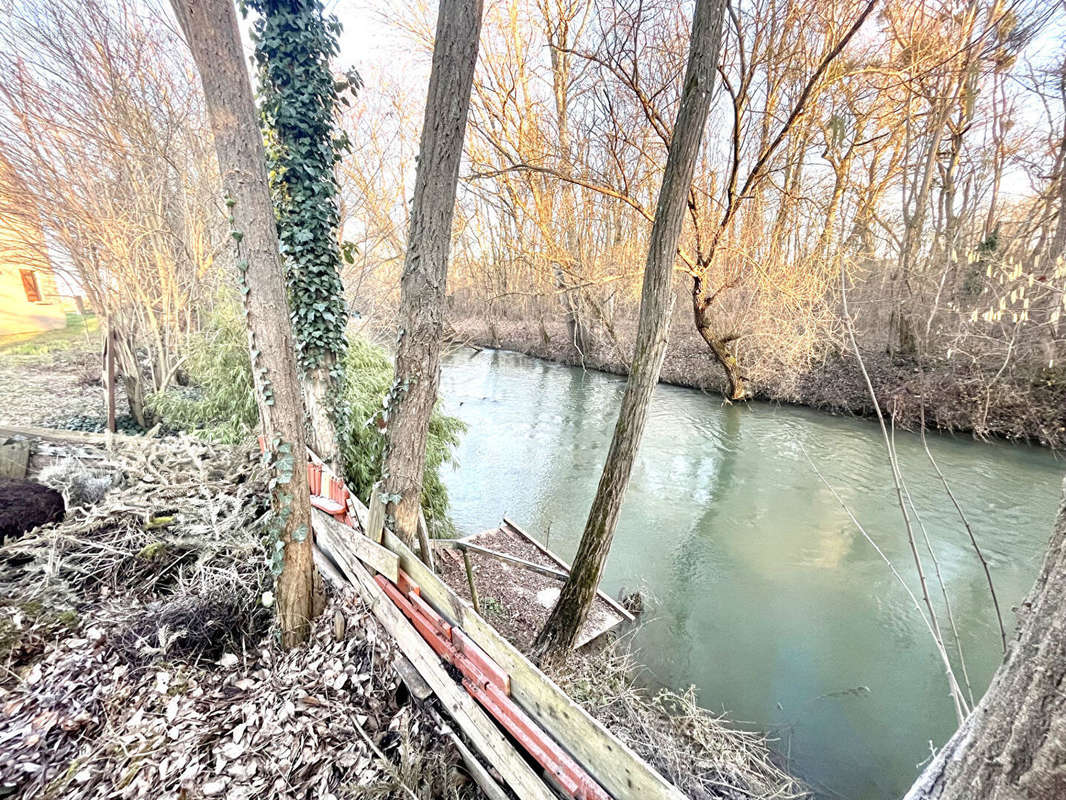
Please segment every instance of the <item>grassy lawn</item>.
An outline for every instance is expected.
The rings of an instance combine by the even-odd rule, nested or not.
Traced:
[[[35,334],[22,334],[0,338],[0,354],[11,355],[43,355],[53,352],[78,348],[85,349],[95,349],[98,344],[99,319],[95,316],[84,317],[75,312],[67,312],[67,326],[62,329]]]

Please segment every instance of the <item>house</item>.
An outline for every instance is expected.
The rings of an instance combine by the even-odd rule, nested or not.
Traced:
[[[62,328],[67,325],[67,317],[59,295],[53,270],[48,258],[47,246],[40,223],[35,213],[27,210],[23,192],[19,191],[20,181],[9,162],[0,155],[0,338],[21,334],[29,334]]]

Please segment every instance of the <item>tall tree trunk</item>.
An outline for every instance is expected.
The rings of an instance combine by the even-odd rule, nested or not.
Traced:
[[[339,476],[344,474],[340,440],[347,428],[347,417],[341,398],[348,315],[341,276],[339,189],[335,165],[348,145],[335,124],[341,88],[356,90],[361,82],[348,78],[336,80],[329,61],[338,52],[339,23],[326,13],[320,0],[247,0],[258,15],[253,27],[261,118],[290,303],[307,421],[309,445]]]
[[[560,208],[552,208],[554,219],[544,225],[545,233],[555,239],[561,238],[566,259],[565,265],[555,258],[552,264],[553,275],[566,315],[568,341],[582,364],[591,344],[591,337],[586,322],[584,295],[586,289],[582,286],[585,282],[581,267],[576,195],[574,185],[565,181],[554,186]],[[564,6],[557,3],[553,9],[547,4],[540,6],[549,50],[561,171],[565,171],[572,164],[569,137],[569,89],[571,81],[571,48],[570,25],[579,10],[577,5]],[[572,288],[566,274],[566,265],[570,266],[571,278],[578,284]],[[557,253],[559,249],[557,240],[553,249]],[[562,237],[557,229],[562,226]]]
[[[642,289],[641,305],[633,360],[609,452],[570,575],[553,610],[535,642],[535,648],[545,658],[570,651],[594,601],[643,432],[653,391],[658,381],[668,339],[670,318],[673,306],[672,276],[692,177],[709,108],[720,44],[725,0],[698,0],[695,8],[688,62],[680,105],[670,145],[651,236]]]
[[[939,751],[906,796],[906,800],[1048,800],[1066,797],[1066,649],[1066,495],[1064,497],[1041,573],[1025,602],[1018,608],[1018,632],[984,697],[947,744]]]
[[[400,334],[396,358],[395,379],[390,397],[384,468],[385,492],[391,498],[388,509],[397,534],[409,544],[414,540],[421,492],[429,421],[437,398],[448,258],[458,176],[479,39],[482,13],[482,0],[440,0],[430,78],[420,149],[406,256],[401,285]]]
[[[307,416],[307,430],[311,447],[330,467],[338,475],[344,475],[345,467],[341,452],[334,411],[339,399],[337,395],[342,389],[340,382],[333,377],[336,361],[334,356],[326,356],[320,365],[303,373],[302,377],[303,395]]]
[[[257,403],[263,436],[274,473],[273,503],[277,535],[274,567],[277,578],[277,610],[283,647],[291,647],[307,639],[313,608],[314,578],[308,485],[305,464],[304,415],[273,207],[269,191],[265,155],[232,0],[172,0],[172,5],[190,47],[202,81],[223,185],[232,217],[233,234],[245,308]]]

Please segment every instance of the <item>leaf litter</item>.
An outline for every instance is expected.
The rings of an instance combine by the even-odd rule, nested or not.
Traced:
[[[459,754],[441,731],[433,698],[420,702],[406,693],[392,669],[394,646],[355,593],[332,593],[307,645],[286,653],[277,646],[268,601],[271,584],[261,533],[267,511],[265,486],[256,460],[248,449],[213,447],[184,436],[155,440],[116,439],[109,448],[43,446],[42,452],[112,476],[112,489],[96,504],[72,509],[64,522],[39,528],[0,549],[0,797],[47,798],[325,798],[461,798],[482,796],[463,770]]]

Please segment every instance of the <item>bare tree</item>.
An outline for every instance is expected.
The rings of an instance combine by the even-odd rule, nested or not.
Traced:
[[[304,409],[296,366],[284,279],[266,168],[266,160],[232,0],[173,0],[172,6],[187,39],[201,77],[217,155],[232,222],[237,264],[248,325],[249,345],[265,449],[273,470],[274,542],[278,616],[283,647],[292,647],[306,640],[314,608],[314,575],[304,432]]]
[[[384,486],[396,532],[409,543],[413,542],[416,531],[430,415],[437,400],[448,260],[459,168],[468,112],[482,16],[482,0],[440,0],[431,72],[422,134],[401,291],[400,326],[394,382],[388,400]]]
[[[0,33],[0,68],[8,78],[0,83],[0,133],[5,157],[18,177],[18,191],[5,193],[0,210],[12,219],[24,214],[40,220],[53,243],[66,257],[53,260],[72,286],[79,286],[115,336],[115,348],[132,415],[143,427],[152,421],[145,400],[168,386],[180,366],[189,336],[200,328],[202,308],[214,297],[223,273],[215,259],[226,237],[218,204],[218,170],[205,136],[207,123],[201,95],[186,80],[191,65],[170,25],[126,1],[30,0],[10,9]]]
[[[668,339],[673,300],[673,268],[687,206],[691,182],[710,105],[720,45],[725,0],[698,0],[694,13],[689,56],[677,119],[670,137],[670,147],[656,211],[644,276],[636,347],[611,446],[578,550],[558,601],[535,642],[535,648],[546,657],[569,652],[593,604],[642,435],[654,389],[659,377]]]

